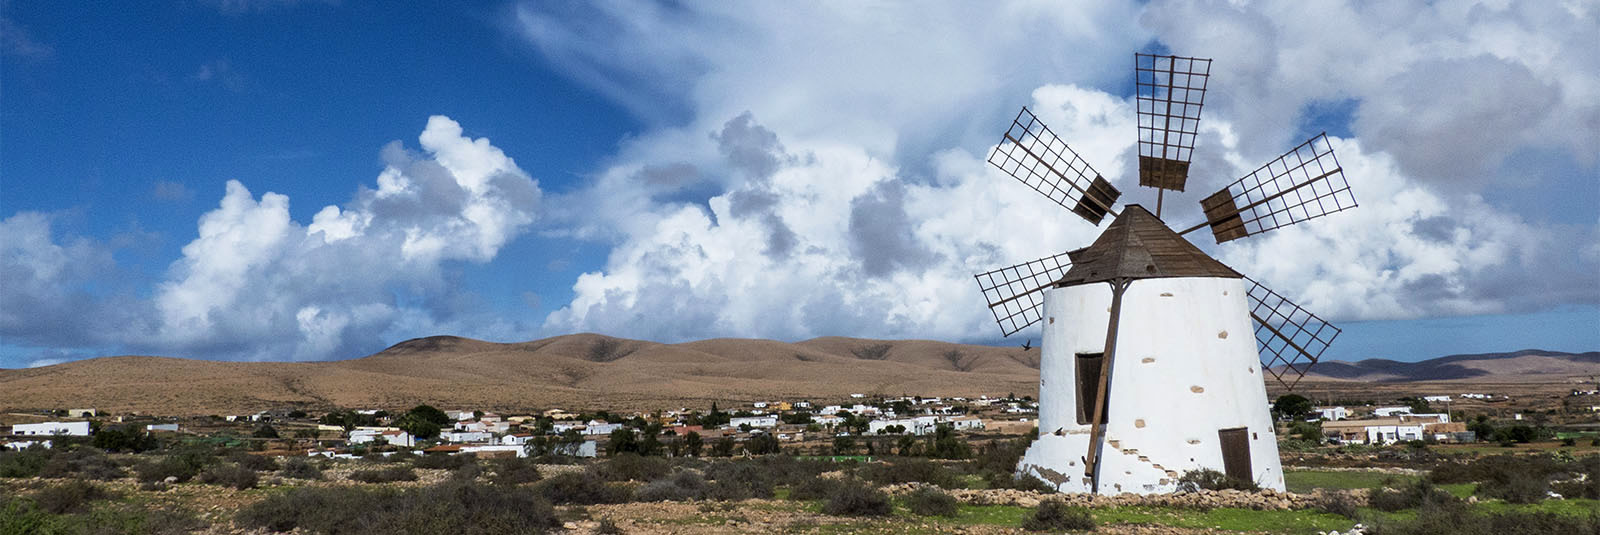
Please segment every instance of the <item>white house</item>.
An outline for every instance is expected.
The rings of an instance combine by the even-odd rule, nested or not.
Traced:
[[[608,435],[615,431],[624,427],[624,425],[619,423],[610,423],[592,419],[581,433],[585,435]]]
[[[54,445],[51,440],[24,440],[26,441],[0,442],[0,449],[20,451],[36,445],[46,448],[50,448]]]
[[[453,420],[458,421],[464,421],[476,419],[475,411],[446,411],[446,415]]]
[[[552,432],[555,434],[560,434],[569,430],[575,430],[582,431],[587,427],[585,423],[577,421],[557,421],[552,423]]]
[[[495,436],[491,433],[480,431],[449,431],[440,433],[440,439],[447,442],[460,443],[490,442]]]
[[[503,436],[500,440],[501,445],[509,445],[524,446],[535,435],[526,433],[519,433],[517,434],[510,434]]]
[[[775,427],[779,419],[775,416],[753,416],[751,417],[735,417],[730,419],[729,427],[737,428],[743,425],[747,425],[757,428],[766,428]]]
[[[949,425],[954,429],[958,431],[965,431],[980,430],[985,428],[984,422],[978,416],[958,416],[954,417],[946,418],[943,423]]]
[[[1372,425],[1365,428],[1368,444],[1389,444],[1400,441],[1423,440],[1424,426],[1418,422],[1413,424],[1379,425]]]
[[[1431,403],[1439,403],[1448,402],[1452,400],[1452,396],[1448,395],[1431,395],[1423,397],[1424,401]]]
[[[849,396],[855,399],[860,399],[865,397],[865,395],[860,393],[853,393]]]
[[[1401,414],[1411,414],[1413,410],[1409,407],[1401,406],[1393,406],[1391,407],[1379,407],[1373,410],[1373,415],[1379,417],[1389,417]]]
[[[350,432],[348,440],[349,444],[385,443],[390,445],[406,447],[413,447],[415,443],[414,438],[408,433],[402,430],[387,430],[368,428],[358,428]]]
[[[146,425],[146,431],[153,432],[159,431],[164,432],[177,432],[179,429],[179,424],[175,423],[170,423],[166,424],[150,424]]]
[[[874,420],[869,423],[868,434],[883,434],[886,427],[899,426],[904,428],[904,433],[915,435],[922,435],[934,433],[938,422],[937,418],[932,416],[922,416],[913,418]]]
[[[843,423],[844,419],[845,418],[831,414],[826,414],[813,417],[813,422],[822,426],[839,425]]]
[[[835,415],[843,410],[842,406],[838,405],[829,405],[823,407],[819,412],[822,414]]]
[[[768,408],[769,403],[767,402],[756,402],[751,405],[755,408],[760,409]]]
[[[1335,407],[1317,407],[1315,411],[1320,419],[1330,421],[1337,421],[1346,419],[1350,416],[1350,412],[1347,408],[1340,406]]]
[[[793,403],[793,408],[806,409],[812,408],[812,403],[808,401],[801,401]]]
[[[46,422],[34,424],[18,424],[13,426],[12,434],[22,436],[87,436],[91,433],[90,422],[82,421],[78,422]]]

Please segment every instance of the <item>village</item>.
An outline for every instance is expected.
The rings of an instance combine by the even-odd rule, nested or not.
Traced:
[[[530,456],[560,448],[562,454],[580,458],[603,456],[615,440],[658,440],[664,454],[698,456],[700,451],[767,453],[782,450],[817,456],[874,455],[889,444],[885,437],[923,437],[945,429],[976,441],[1023,435],[1036,428],[1038,404],[1030,397],[902,397],[869,399],[862,393],[824,406],[807,400],[752,402],[724,409],[713,403],[706,411],[678,408],[649,413],[589,412],[556,408],[520,414],[503,414],[476,409],[439,410],[427,405],[410,410],[354,409],[313,413],[297,408],[279,408],[243,415],[178,418],[133,414],[106,414],[91,408],[49,410],[38,414],[10,414],[9,436],[0,439],[0,449],[50,447],[54,439],[91,436],[96,429],[119,428],[168,437],[205,437],[281,447],[289,444],[311,457],[354,458],[372,451],[387,453],[402,449],[423,453]],[[1438,394],[1399,398],[1405,405],[1312,405],[1310,400],[1294,394],[1280,397],[1271,407],[1280,424],[1280,437],[1316,438],[1317,444],[1386,445],[1416,441],[1447,445],[1502,441],[1490,419],[1503,419],[1503,429],[1547,427],[1552,409],[1504,414],[1496,405],[1515,405],[1506,394],[1465,392],[1458,395]],[[1581,415],[1588,413],[1590,422],[1600,422],[1600,391],[1573,389],[1562,406],[1576,408],[1577,417],[1555,421],[1587,428]],[[1315,424],[1317,432],[1304,432],[1306,423]],[[1451,412],[1452,401],[1462,408]]]

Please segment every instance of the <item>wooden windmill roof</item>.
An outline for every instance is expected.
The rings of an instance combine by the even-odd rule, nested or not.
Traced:
[[[1056,285],[1068,286],[1102,282],[1120,278],[1136,279],[1141,278],[1198,277],[1242,278],[1242,275],[1207,255],[1141,206],[1134,204],[1126,206],[1122,212],[1089,247],[1068,252],[1073,265]]]

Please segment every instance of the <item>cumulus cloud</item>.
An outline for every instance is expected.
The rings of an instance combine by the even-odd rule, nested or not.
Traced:
[[[1530,177],[1516,172],[1496,172],[1500,162],[1521,147],[1550,147],[1582,164],[1593,178],[1600,141],[1600,63],[1593,28],[1600,26],[1600,9],[1581,2],[1494,2],[1416,3],[1319,2],[1242,6],[1220,0],[1207,2],[1155,2],[1146,8],[1140,20],[1177,53],[1214,57],[1212,87],[1206,98],[1207,116],[1226,116],[1235,123],[1239,137],[1260,143],[1259,148],[1245,148],[1246,154],[1260,159],[1297,142],[1288,126],[1313,103],[1354,100],[1353,134],[1393,156],[1405,176],[1456,191],[1476,192],[1484,187],[1543,180],[1546,185],[1562,177]]]
[[[577,12],[524,3],[517,11],[523,34],[545,57],[659,125],[629,141],[589,188],[567,196],[590,216],[572,218],[578,234],[616,244],[604,268],[580,275],[572,302],[546,319],[547,332],[594,330],[667,340],[729,335],[795,338],[833,334],[983,339],[995,332],[970,274],[1088,244],[1097,231],[983,163],[986,152],[1018,104],[1026,103],[1133,201],[1153,204],[1153,194],[1134,185],[1133,111],[1124,94],[1130,53],[1154,35],[1177,53],[1217,57],[1189,191],[1166,198],[1174,222],[1199,217],[1193,202],[1296,145],[1295,126],[1329,102],[1350,102],[1351,138],[1333,140],[1362,208],[1241,242],[1202,248],[1336,321],[1536,310],[1563,303],[1600,303],[1600,254],[1596,226],[1538,223],[1494,204],[1484,188],[1522,178],[1498,175],[1504,160],[1526,147],[1542,147],[1594,169],[1595,98],[1594,56],[1583,51],[1595,13],[1567,4],[1490,6],[1300,5],[1253,7],[1156,3],[1141,10],[1113,3],[1071,10],[1016,4],[967,11],[918,8],[839,12],[811,5],[761,12],[705,6],[635,9],[612,6]],[[672,167],[694,170],[692,179],[637,188],[641,173]],[[691,186],[714,189],[702,198],[682,198]],[[604,33],[587,29],[583,20],[606,20]],[[640,84],[664,76],[671,84]]]
[[[133,302],[128,309],[149,322],[97,318],[97,312],[110,307],[81,289],[114,267],[107,248],[79,242],[62,247],[51,238],[47,216],[24,212],[4,221],[3,239],[6,307],[0,318],[0,332],[24,343],[84,347],[72,337],[94,332],[87,340],[166,354],[235,359],[309,360],[358,356],[382,347],[387,338],[444,331],[485,336],[510,336],[515,324],[487,319],[481,304],[462,294],[450,272],[451,262],[486,262],[534,221],[541,195],[537,182],[487,139],[465,137],[457,122],[435,115],[419,137],[420,152],[394,142],[382,150],[385,167],[373,187],[362,187],[347,205],[322,207],[307,225],[291,219],[288,196],[269,192],[256,196],[242,182],[229,181],[219,205],[199,218],[197,237],[186,245],[150,299]]]
[[[0,279],[5,281],[0,287],[0,336],[11,342],[39,346],[84,347],[109,343],[108,333],[119,330],[136,319],[121,302],[91,293],[90,289],[111,276],[116,266],[108,246],[85,238],[57,236],[53,230],[55,216],[36,212],[21,212],[0,221]],[[112,289],[101,287],[101,293]]]

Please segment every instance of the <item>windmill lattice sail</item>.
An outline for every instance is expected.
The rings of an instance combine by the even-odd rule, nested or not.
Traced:
[[[1337,336],[1341,330],[1247,276],[1250,286],[1247,292],[1251,307],[1250,314],[1256,325],[1255,334],[1263,370],[1270,374],[1291,391]]]
[[[1211,59],[1139,54],[1135,53],[1135,60],[1139,163],[1139,185],[1184,192],[1210,71]]]
[[[1058,281],[1072,265],[1066,252],[1024,263],[975,275],[990,308],[1005,337],[1040,321],[1042,316],[1043,290]]]
[[[1265,232],[1357,206],[1356,202],[1324,132],[1201,201],[1207,221],[1180,233],[1184,234],[1209,225],[1218,243]]]
[[[1005,134],[1003,140],[990,155],[988,162],[1035,190],[1094,224],[1098,224],[1106,214],[1117,215],[1112,208],[1121,193],[1116,189],[1024,106]]]

